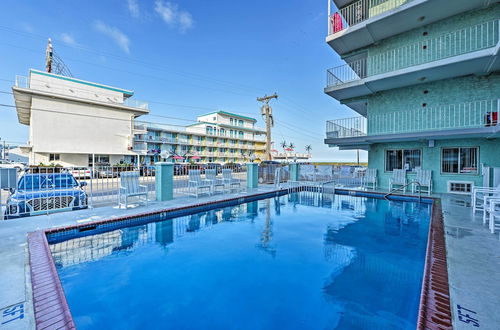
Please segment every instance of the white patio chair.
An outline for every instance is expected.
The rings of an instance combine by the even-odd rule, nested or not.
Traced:
[[[241,182],[239,179],[233,178],[232,173],[233,175],[233,171],[230,169],[223,169],[222,172],[222,183],[227,187],[229,192],[232,190],[232,187],[236,187],[237,191],[241,189]]]
[[[496,229],[500,229],[500,223],[496,224],[496,220],[500,218],[500,198],[491,198],[489,201],[489,208],[485,210],[483,220],[483,225],[486,221],[485,222],[487,212],[489,215],[489,222],[488,226],[490,230],[491,233],[494,234]]]
[[[416,170],[416,176],[415,181],[419,183],[421,185],[413,184],[412,187],[412,192],[417,192],[419,188],[422,191],[422,187],[426,187],[428,195],[430,195],[432,191],[432,171],[430,170],[424,170],[420,168],[419,168],[417,169]]]
[[[394,169],[392,173],[392,177],[389,180],[389,190],[392,191],[394,186],[398,186],[403,187],[403,191],[405,194],[406,190],[407,181],[406,176],[406,170],[402,169]]]
[[[496,187],[472,187],[472,195],[471,197],[473,209],[473,213],[480,211],[484,212],[485,206],[488,202],[488,199],[485,197],[496,197],[500,198],[500,184]]]
[[[206,181],[208,181],[212,186],[212,193],[216,193],[217,192],[217,188],[220,188],[220,192],[224,192],[224,184],[221,179],[217,178],[217,169],[206,169],[205,171],[205,175]]]
[[[363,178],[363,186],[368,189],[368,185],[372,185],[372,189],[376,189],[377,185],[377,169],[373,168],[370,168],[366,169],[365,175]]]
[[[212,193],[212,185],[210,181],[202,179],[201,176],[201,171],[199,170],[189,170],[188,175],[188,190],[189,194],[196,196],[198,198],[201,190],[201,192],[207,191],[210,196]]]
[[[147,186],[139,184],[139,171],[131,171],[129,172],[120,172],[120,185],[118,197],[118,206],[121,207],[122,203],[122,197],[124,200],[124,204],[126,209],[128,206],[128,197],[137,197],[144,196],[143,200],[147,206],[148,200],[148,193]]]

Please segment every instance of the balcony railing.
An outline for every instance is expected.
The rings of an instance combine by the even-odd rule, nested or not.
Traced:
[[[489,48],[496,46],[499,42],[500,28],[499,20],[493,20],[469,27],[441,35],[437,37],[411,44],[353,61],[331,69],[327,70],[327,87],[340,85],[375,75],[394,71],[414,66],[432,62]]]
[[[368,120],[364,117],[358,117],[328,121],[326,131],[327,138],[349,138],[370,135],[380,135],[435,131],[453,129],[467,129],[474,128],[493,127],[499,125],[500,100],[495,99],[493,100],[484,100],[422,108],[422,107],[401,111],[397,111],[378,114],[368,114]]]
[[[326,128],[326,134],[327,138],[346,138],[363,136],[367,135],[367,122],[365,117],[356,117],[340,119],[327,121]]]
[[[125,105],[130,107],[142,109],[146,109],[146,111],[149,107],[148,103],[147,102],[135,99],[125,99],[123,103]]]
[[[328,35],[342,31],[352,26],[360,23],[390,10],[401,6],[413,0],[359,0],[329,15],[328,24],[329,29],[328,31]]]

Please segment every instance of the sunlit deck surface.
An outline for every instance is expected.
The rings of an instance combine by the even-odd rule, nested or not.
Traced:
[[[482,216],[478,213],[473,218],[471,209],[469,196],[444,194],[431,196],[441,198],[445,226],[448,268],[454,329],[473,329],[472,323],[461,321],[468,319],[460,315],[467,314],[478,322],[481,328],[494,329],[500,324],[500,316],[497,312],[500,301],[500,282],[495,280],[500,278],[500,237],[498,233],[492,235],[482,221]],[[27,233],[38,230],[90,222],[170,208],[226,199],[243,195],[268,192],[277,189],[272,185],[262,185],[255,189],[251,189],[246,192],[202,197],[198,199],[191,197],[182,197],[168,202],[153,202],[148,205],[125,210],[114,207],[105,207],[4,221],[0,223],[0,231],[2,235],[0,242],[0,275],[5,284],[0,299],[0,308],[2,312],[7,308],[24,303],[24,317],[1,325],[1,329],[35,329],[27,246]]]

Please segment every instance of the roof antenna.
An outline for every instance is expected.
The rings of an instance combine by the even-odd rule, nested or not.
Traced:
[[[53,52],[52,41],[51,43],[51,38],[49,38],[46,50],[46,72],[51,73],[52,73]]]
[[[73,77],[72,73],[64,62],[53,49],[51,38],[49,38],[46,50],[46,72],[71,77]]]

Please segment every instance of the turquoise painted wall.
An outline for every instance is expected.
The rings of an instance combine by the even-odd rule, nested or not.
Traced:
[[[457,15],[444,20],[433,23],[383,40],[368,47],[356,50],[342,57],[347,60],[350,56],[364,52],[368,52],[368,56],[374,56],[398,48],[418,42],[425,41],[438,37],[443,34],[475,25],[500,18],[500,3],[496,3],[487,8],[468,12]],[[499,35],[488,35],[488,40]],[[465,38],[464,34],[460,39]]]
[[[376,168],[378,171],[378,184],[380,188],[385,189],[389,187],[388,182],[393,172],[385,172],[385,150],[390,149],[418,149],[422,150],[422,168],[428,170],[432,170],[433,184],[433,188],[434,192],[441,193],[447,192],[447,180],[473,181],[475,185],[480,186],[483,184],[480,169],[478,174],[441,174],[441,149],[444,147],[458,147],[479,146],[479,164],[484,164],[485,166],[500,167],[500,140],[496,139],[458,139],[456,140],[436,140],[434,147],[430,148],[427,141],[423,142],[418,141],[412,142],[385,143],[371,145],[369,151],[368,168]],[[408,173],[406,178],[411,179],[415,177],[415,174]]]
[[[497,101],[500,96],[500,71],[488,76],[468,76],[422,84],[381,92],[368,96],[368,123],[367,127],[369,135],[404,132],[433,130],[435,128],[446,129],[456,127],[482,127],[484,123],[484,116],[488,111],[497,110]],[[386,118],[387,114],[392,114],[394,119]],[[409,112],[408,118],[400,112]],[[456,117],[450,120],[449,115]],[[394,131],[396,125],[398,131]]]

